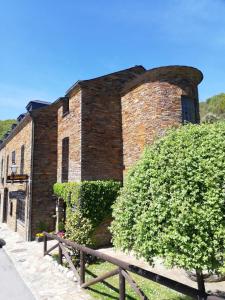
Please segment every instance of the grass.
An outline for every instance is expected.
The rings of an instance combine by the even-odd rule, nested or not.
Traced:
[[[130,273],[131,276],[142,290],[149,299],[166,300],[188,300],[192,298],[182,295],[158,284],[150,281],[144,278],[132,273]],[[98,283],[94,285],[87,289],[87,290],[94,299],[109,300],[119,299],[119,295],[118,290],[119,282],[118,275],[105,279],[104,283]],[[86,277],[86,281],[112,270],[117,267],[107,262],[98,262],[90,265],[87,269]],[[129,284],[126,281],[126,299],[133,300],[140,299],[136,294],[131,288]]]

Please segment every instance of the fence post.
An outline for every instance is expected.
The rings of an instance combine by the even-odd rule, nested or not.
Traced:
[[[85,284],[85,255],[83,251],[80,251],[80,284],[81,286],[84,282]]]
[[[43,241],[44,239],[44,245],[43,243],[44,247],[44,257],[46,255],[47,249],[47,237],[44,233]]]
[[[62,265],[63,261],[62,260],[62,250],[60,246],[60,242],[59,241],[58,252],[59,258],[58,259],[58,263]]]
[[[122,268],[119,268],[119,300],[125,300],[125,279],[122,273]]]

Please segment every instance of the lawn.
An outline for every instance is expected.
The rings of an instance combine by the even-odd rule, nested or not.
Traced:
[[[143,278],[135,274],[131,273],[130,274],[135,281],[149,299],[166,300],[188,300],[192,298],[190,298],[182,295],[167,288]],[[118,275],[117,275],[105,280],[105,282],[96,284],[87,289],[87,290],[94,299],[108,300],[119,299],[118,288],[119,284]],[[90,265],[87,269],[86,277],[86,281],[87,281],[99,275],[112,270],[115,269],[115,266],[107,262],[98,262]],[[133,300],[139,299],[135,292],[134,292],[126,281],[126,295],[127,295],[126,299]]]

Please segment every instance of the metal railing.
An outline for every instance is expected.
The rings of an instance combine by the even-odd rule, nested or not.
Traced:
[[[59,263],[62,264],[64,256],[75,276],[79,282],[82,288],[86,288],[90,286],[99,282],[102,282],[106,279],[112,276],[119,275],[119,300],[125,300],[126,295],[125,290],[125,282],[127,282],[136,293],[141,300],[145,300],[149,299],[140,288],[128,272],[136,274],[173,290],[180,293],[190,297],[194,299],[203,300],[222,300],[222,298],[214,296],[211,296],[194,288],[171,279],[160,275],[150,271],[144,269],[116,258],[112,257],[101,252],[62,238],[56,235],[50,234],[44,231],[44,254],[45,256],[58,247]],[[85,279],[85,255],[87,254],[97,258],[111,263],[117,267],[113,270],[103,274],[93,279],[86,282]],[[79,251],[80,256],[80,261],[79,268],[76,268],[74,264],[71,259],[69,252],[71,249]],[[58,243],[47,250],[47,244],[48,238],[56,240]]]

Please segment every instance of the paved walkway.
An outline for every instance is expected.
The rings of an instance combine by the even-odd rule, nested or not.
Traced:
[[[25,284],[16,270],[13,264],[3,249],[0,249],[0,287],[1,299],[10,300],[33,300],[35,299],[31,292]]]
[[[43,243],[31,242],[24,242],[16,232],[13,232],[7,228],[6,224],[0,223],[0,237],[6,241],[6,246],[4,246],[4,250],[8,255],[12,261],[17,271],[32,292],[35,298],[12,298],[2,297],[2,288],[0,291],[0,300],[17,300],[21,299],[26,300],[30,299],[45,300],[88,300],[92,298],[83,290],[79,287],[78,283],[72,281],[67,278],[67,276],[58,270],[48,256],[43,257]],[[11,289],[12,289],[16,292],[17,290],[10,278]],[[55,243],[55,241],[49,241],[49,247]],[[21,290],[23,287],[23,282],[21,284]],[[5,270],[3,274],[7,274]],[[0,283],[1,281],[2,277],[0,277]],[[9,291],[7,285],[6,288]],[[1,268],[0,273],[2,273]]]

